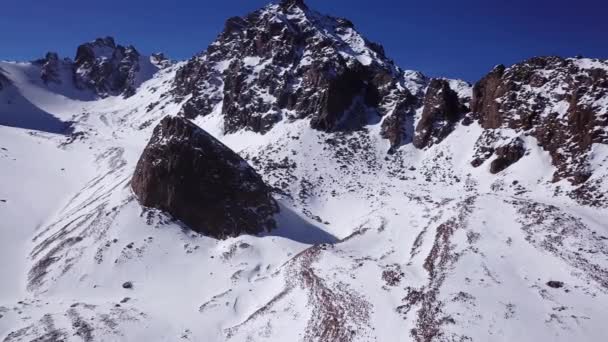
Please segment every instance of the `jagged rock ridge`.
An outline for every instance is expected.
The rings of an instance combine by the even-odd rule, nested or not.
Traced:
[[[592,144],[606,142],[605,91],[606,76],[605,63],[586,59],[535,58],[508,68],[500,66],[476,84],[472,106],[469,85],[454,80],[440,79],[430,80],[420,73],[401,70],[387,57],[382,47],[363,38],[349,20],[324,16],[308,8],[303,1],[283,1],[242,17],[228,19],[224,30],[208,50],[192,59],[177,72],[173,92],[180,100],[191,95],[180,112],[188,118],[213,114],[222,115],[224,133],[233,133],[243,129],[265,133],[281,120],[310,119],[311,128],[328,132],[357,130],[381,120],[381,136],[390,142],[389,152],[395,152],[400,145],[411,142],[420,150],[442,142],[462,119],[465,126],[476,118],[484,129],[510,128],[534,136],[551,155],[557,170],[554,180],[568,178],[575,184],[583,184],[592,174],[587,161]],[[492,137],[501,136],[500,132],[486,132],[482,138],[486,143],[473,158],[472,164],[478,166],[495,155],[497,159],[489,169],[493,174],[502,171],[523,157],[526,149],[523,143],[517,140],[501,143]],[[416,111],[421,115],[416,123],[414,117]]]
[[[278,208],[267,187],[257,173],[240,157],[214,138],[185,118],[169,116],[164,118],[156,128],[138,163],[131,184],[133,190],[142,205],[163,210],[184,222],[193,230],[218,239],[243,234],[255,234],[274,229],[276,224],[272,216],[278,212]]]

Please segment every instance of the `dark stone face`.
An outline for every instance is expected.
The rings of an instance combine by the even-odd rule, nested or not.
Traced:
[[[548,151],[557,170],[554,175],[555,182],[566,178],[576,185],[583,183],[590,177],[588,170],[588,153],[594,143],[608,144],[608,137],[604,128],[608,125],[608,116],[598,101],[608,96],[608,84],[607,63],[596,60],[594,66],[582,67],[577,59],[566,59],[558,57],[536,57],[508,68],[501,66],[496,68],[474,86],[472,108],[475,117],[485,129],[508,128],[531,135],[536,138],[544,150]]]
[[[383,115],[396,115],[392,122],[405,122],[404,116],[413,114],[419,94],[412,95],[403,85],[404,75],[384,54],[383,48],[360,37],[350,21],[321,15],[311,10],[300,0],[290,0],[252,13],[242,18],[236,17],[228,20],[222,33],[206,52],[193,58],[177,72],[174,93],[181,98],[192,95],[183,107],[182,114],[190,118],[207,115],[221,107],[225,132],[230,133],[243,129],[264,133],[271,129],[278,121],[309,118],[313,129],[329,132],[357,130],[372,120],[377,122]],[[358,46],[367,54],[365,58],[355,58],[351,39],[359,39]],[[391,142],[399,143],[401,136],[394,131]],[[420,89],[424,87],[427,78],[419,74]],[[402,130],[397,126],[393,131]]]
[[[507,144],[497,148],[496,147],[495,154],[498,157],[490,164],[490,171],[492,174],[496,174],[506,169],[511,165],[517,162],[524,156],[526,151],[523,140],[517,138]]]
[[[474,85],[473,90],[473,97],[471,103],[471,111],[475,113],[480,113],[478,119],[484,128],[496,128],[500,127],[499,104],[494,100],[501,97],[502,97],[507,89],[501,86],[501,80],[505,70],[505,65],[500,65],[496,67],[487,75]]]
[[[558,289],[563,287],[564,285],[564,283],[560,281],[552,281],[554,280],[547,282],[547,286],[552,287],[550,288]]]
[[[432,79],[425,95],[423,112],[420,120],[417,126],[413,142],[416,147],[421,149],[440,142],[452,132],[455,124],[468,109],[461,104],[457,93],[451,89],[448,81],[443,79]]]
[[[195,231],[216,238],[224,238],[245,234],[255,234],[274,229],[276,224],[272,216],[278,212],[278,207],[260,176],[242,158],[184,117],[165,117],[154,130],[153,136],[141,156],[131,183],[132,188],[142,206],[160,209],[172,215],[183,222]]]

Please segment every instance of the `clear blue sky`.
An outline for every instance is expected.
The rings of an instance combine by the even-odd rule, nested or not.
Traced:
[[[462,78],[469,81],[476,81],[497,63],[510,64],[535,55],[552,55],[573,56],[579,54],[591,57],[608,58],[608,0],[463,0],[449,1],[417,0],[307,0],[309,6],[323,13],[349,18],[365,36],[384,45],[388,55],[404,68],[418,70],[430,76],[445,76]],[[74,0],[3,0],[0,9],[0,59],[29,60],[40,57],[48,50],[59,52],[61,56],[73,57],[78,44],[101,36],[112,35],[120,44],[133,44],[143,53],[162,51],[174,59],[186,59],[205,48],[221,30],[226,17],[243,15],[271,1],[264,0],[162,0],[102,0],[98,1]]]

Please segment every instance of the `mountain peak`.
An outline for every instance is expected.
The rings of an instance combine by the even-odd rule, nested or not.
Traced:
[[[79,45],[76,52],[75,61],[77,64],[82,63],[89,60],[102,57],[108,59],[112,57],[116,49],[121,46],[117,46],[113,38],[108,36],[109,37],[99,38]]]
[[[289,8],[297,7],[304,10],[308,9],[308,7],[305,3],[304,0],[283,0],[280,2],[280,6],[285,9],[291,9]]]
[[[228,20],[224,31],[207,50],[177,72],[175,93],[181,96],[193,95],[183,107],[182,113],[190,118],[208,115],[218,108],[224,117],[224,131],[229,134],[244,129],[265,133],[281,120],[310,119],[311,128],[323,131],[341,131],[359,129],[370,121],[378,122],[383,116],[394,114],[402,116],[412,112],[425,81],[418,83],[409,79],[384,53],[384,49],[363,37],[349,20],[323,15],[308,8],[303,1],[285,0],[276,5],[267,6],[243,17],[235,17]],[[396,124],[407,120],[394,120]],[[403,127],[395,127],[400,133]]]
[[[131,96],[142,81],[151,77],[148,71],[158,69],[153,65],[143,66],[142,63],[152,63],[149,61],[145,61],[140,58],[141,56],[137,49],[131,45],[123,46],[116,43],[113,37],[107,36],[80,45],[77,49],[74,65],[75,74],[74,78],[77,87],[83,89],[88,88],[94,90],[99,96],[104,97],[114,95],[122,95],[126,97]],[[142,77],[137,76],[142,71],[147,73]]]
[[[109,36],[105,36],[107,37],[102,37],[98,38],[93,41],[90,42],[90,44],[98,46],[104,46],[114,48],[118,47],[117,46],[113,37]]]

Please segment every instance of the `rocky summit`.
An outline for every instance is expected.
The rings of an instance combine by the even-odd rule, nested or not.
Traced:
[[[140,53],[132,46],[124,47],[115,43],[113,38],[107,37],[98,39],[92,42],[84,44],[78,47],[74,63],[74,81],[78,87],[87,87],[92,89],[98,94],[102,96],[121,94],[127,97],[133,95],[135,89],[138,85],[137,75],[140,70]]]
[[[56,52],[48,52],[44,58],[34,61],[35,64],[40,66],[40,77],[45,85],[68,83],[83,91],[91,91],[97,96],[102,98],[119,95],[125,97],[129,97],[133,95],[138,87],[160,69],[168,67],[172,63],[162,54],[155,54],[149,57],[143,56],[132,45],[124,46],[115,43],[114,38],[110,37],[96,39],[78,46],[74,60],[67,58],[61,60]]]
[[[247,233],[252,234],[269,231],[277,226],[272,216],[278,212],[278,207],[269,190],[260,177],[248,163],[220,142],[183,117],[166,117],[157,126],[137,165],[131,184],[133,190],[142,205],[163,210],[188,225],[192,230],[217,238],[225,238]]]
[[[357,130],[369,123],[389,117],[385,135],[395,147],[401,142],[407,115],[411,117],[420,104],[427,78],[417,72],[401,70],[386,56],[383,47],[360,36],[351,21],[322,15],[310,9],[300,1],[284,1],[279,4],[271,5],[243,17],[230,18],[216,41],[204,52],[193,58],[177,72],[174,92],[180,97],[191,96],[182,109],[183,115],[193,118],[219,112],[223,117],[225,133],[233,133],[243,128],[262,133],[268,132],[280,120],[290,121],[308,118],[313,129],[327,132]]]

